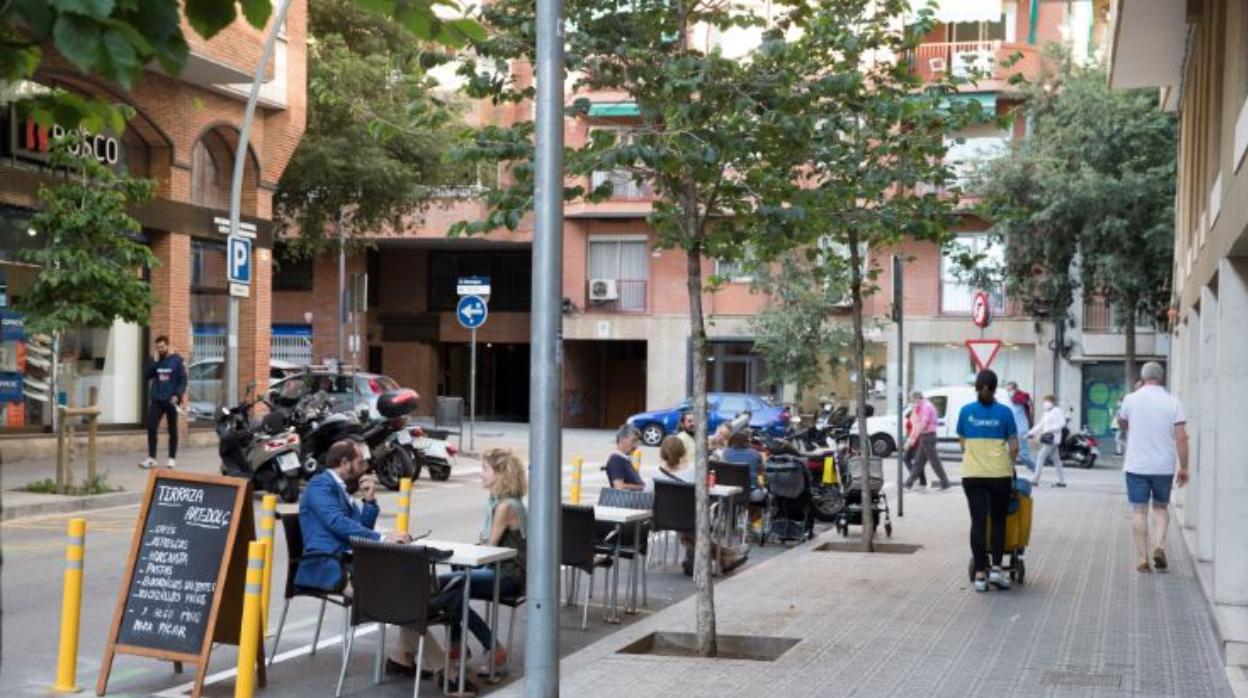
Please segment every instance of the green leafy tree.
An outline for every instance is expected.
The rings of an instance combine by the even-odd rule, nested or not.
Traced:
[[[801,403],[808,389],[818,384],[823,376],[822,364],[834,375],[840,368],[840,355],[850,342],[848,330],[836,316],[842,311],[848,290],[843,273],[836,265],[837,258],[829,259],[812,248],[790,252],[781,258],[772,270],[756,272],[763,274],[753,288],[768,295],[768,305],[751,320],[754,339],[753,349],[765,360],[770,381],[796,386],[796,402]]]
[[[155,186],[151,180],[129,178],[97,162],[91,155],[73,156],[68,153],[66,140],[55,145],[49,164],[66,170],[63,181],[55,185],[42,187],[37,194],[42,207],[34,217],[31,227],[47,241],[43,247],[20,251],[20,260],[40,266],[33,285],[15,300],[15,309],[24,314],[29,333],[63,334],[90,328],[108,328],[117,320],[147,325],[154,299],[149,285],[140,273],[159,264],[150,249],[137,239],[142,228],[127,210],[151,198]]]
[[[349,0],[323,0],[310,6],[309,112],[307,129],[279,183],[275,198],[276,215],[285,225],[297,225],[301,235],[292,241],[298,251],[313,253],[323,248],[327,230],[346,237],[385,228],[402,229],[402,217],[427,206],[439,195],[442,186],[472,183],[472,167],[444,162],[446,153],[461,128],[457,107],[434,95],[436,84],[427,71],[447,59],[387,17],[365,13]]]
[[[740,260],[746,248],[761,261],[773,257],[794,239],[801,212],[783,204],[795,178],[798,147],[788,132],[799,79],[784,60],[729,59],[717,49],[702,51],[687,40],[696,26],[709,25],[721,30],[762,26],[762,20],[748,8],[704,0],[640,0],[622,5],[612,0],[574,0],[567,4],[565,41],[568,70],[576,76],[572,88],[577,92],[610,91],[624,94],[639,110],[629,139],[618,139],[608,131],[595,131],[587,145],[567,151],[567,176],[585,178],[595,171],[624,171],[653,189],[657,197],[647,220],[660,246],[685,253],[693,353],[693,408],[698,431],[695,450],[697,528],[694,573],[697,590],[697,650],[706,657],[716,653],[707,472],[706,326],[702,298],[714,285],[703,283],[705,259]],[[533,97],[532,86],[515,82],[512,62],[535,63],[534,5],[523,0],[503,0],[483,6],[482,15],[491,36],[464,65],[470,96],[501,102],[521,102]],[[505,165],[509,184],[487,192],[488,217],[457,226],[455,233],[486,232],[500,227],[515,228],[533,201],[533,123],[482,128],[459,156],[464,161]],[[592,190],[578,184],[565,188],[566,198],[598,201],[611,194],[610,181]],[[758,53],[773,52],[784,39],[772,31]],[[585,117],[591,104],[580,98],[569,111],[570,118]]]
[[[958,193],[949,167],[943,163],[945,139],[974,120],[984,118],[976,102],[949,99],[958,86],[955,80],[924,85],[906,60],[933,26],[931,9],[923,9],[913,23],[900,27],[897,19],[908,11],[906,0],[820,0],[806,5],[810,13],[802,22],[803,35],[789,47],[810,78],[803,86],[804,98],[792,137],[808,145],[808,165],[803,171],[803,185],[793,197],[795,206],[805,211],[808,237],[847,252],[838,263],[846,276],[851,300],[853,371],[866,377],[863,299],[877,290],[878,266],[866,264],[865,251],[892,248],[907,238],[943,241],[954,218]],[[858,433],[866,443],[866,405],[869,380],[859,379],[855,396]],[[874,522],[868,507],[863,514],[865,550],[873,550]],[[866,476],[867,458],[862,459],[860,478]]]
[[[995,160],[984,169],[982,180],[983,210],[1008,245],[1004,273],[1008,289],[1034,313],[1051,315],[1060,326],[1068,316],[1076,288],[1082,287],[1085,295],[1099,295],[1115,307],[1118,323],[1125,336],[1125,385],[1131,385],[1136,378],[1136,320],[1141,317],[1156,318],[1168,305],[1171,285],[1177,138],[1176,118],[1156,108],[1156,94],[1147,90],[1116,91],[1109,89],[1104,66],[1078,66],[1058,52],[1053,68],[1029,86],[1022,112],[1033,126],[1031,136],[1013,143],[1009,157]]]
[[[273,13],[273,0],[57,0],[10,0],[0,4],[0,84],[32,79],[44,61],[46,49],[52,48],[84,73],[95,75],[130,89],[147,66],[154,62],[171,74],[179,74],[190,52],[180,24],[183,11],[195,33],[210,39],[242,15],[252,27],[263,28]],[[356,0],[360,7],[391,18],[418,38],[459,48],[482,36],[480,26],[469,19],[441,19],[435,15],[435,7],[458,8],[452,0]],[[22,104],[42,125],[82,126],[93,133],[107,127],[118,134],[124,130],[127,112],[102,101],[60,91],[31,97]]]

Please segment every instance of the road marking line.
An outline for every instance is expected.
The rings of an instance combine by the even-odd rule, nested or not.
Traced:
[[[190,692],[194,685],[193,681],[153,694],[160,698],[182,698]],[[279,654],[273,660],[273,664],[311,654],[312,645],[308,644]],[[202,685],[206,686],[236,677],[237,667],[221,671],[207,676]],[[341,644],[343,637],[341,634],[318,641],[316,647],[319,651],[336,644]],[[376,633],[376,624],[371,624],[357,630],[355,634],[356,639]]]

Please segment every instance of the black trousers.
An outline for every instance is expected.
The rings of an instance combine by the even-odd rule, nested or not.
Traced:
[[[1012,477],[992,478],[973,477],[961,479],[971,518],[970,535],[970,545],[976,571],[988,570],[988,548],[991,548],[992,566],[998,566],[1002,564],[1007,514],[1012,486]]]
[[[147,424],[148,454],[150,458],[155,458],[157,451],[157,432],[160,420],[163,415],[166,420],[169,432],[168,455],[170,459],[176,458],[178,443],[178,414],[176,403],[171,401],[161,402],[151,400],[148,406]]]

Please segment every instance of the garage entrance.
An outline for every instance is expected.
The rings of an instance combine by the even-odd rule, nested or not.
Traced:
[[[587,428],[612,428],[620,426],[629,416],[645,409],[647,361],[647,343],[643,341],[568,340],[564,342],[565,362],[563,381],[563,421],[565,426]]]

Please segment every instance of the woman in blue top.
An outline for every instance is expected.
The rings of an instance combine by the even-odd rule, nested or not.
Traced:
[[[1009,589],[1009,582],[1001,568],[1004,551],[1006,521],[1014,472],[1013,464],[1018,454],[1018,439],[1015,419],[1011,409],[994,400],[999,380],[992,370],[983,370],[976,377],[975,385],[977,400],[964,406],[959,413],[957,432],[963,447],[962,483],[971,519],[970,542],[975,572],[974,584],[976,591],[987,591],[990,584],[1001,589]],[[990,538],[992,568],[989,564],[988,546]]]

